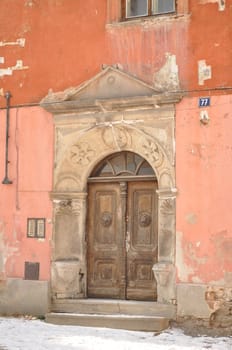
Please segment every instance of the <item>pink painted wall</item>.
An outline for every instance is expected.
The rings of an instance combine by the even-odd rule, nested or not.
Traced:
[[[107,5],[110,1],[86,0],[82,2],[75,0],[49,0],[45,1],[27,0],[0,0],[0,42],[13,42],[19,38],[25,38],[25,46],[13,45],[0,46],[0,57],[4,58],[4,63],[0,63],[0,69],[14,66],[17,60],[23,60],[25,69],[12,71],[12,75],[0,76],[0,95],[10,89],[13,95],[12,104],[38,104],[51,88],[55,91],[78,85],[90,78],[100,71],[102,64],[120,64],[124,70],[153,85],[155,75],[164,65],[166,52],[175,55],[179,71],[180,88],[189,90],[182,102],[177,106],[176,127],[177,186],[179,193],[177,199],[177,256],[178,278],[179,282],[203,282],[218,281],[227,276],[232,269],[231,253],[232,249],[232,223],[229,206],[232,187],[231,182],[231,166],[232,143],[230,134],[232,121],[231,110],[232,66],[231,39],[232,35],[231,0],[227,1],[225,11],[219,11],[218,2],[201,2],[194,0],[189,0],[189,15],[157,22],[136,22],[128,24],[106,24],[109,19]],[[48,192],[52,189],[53,143],[53,117],[40,108],[23,106],[25,108],[12,109],[10,114],[9,165],[9,176],[13,181],[13,185],[0,185],[0,277],[24,277],[24,261],[40,262],[40,279],[49,279],[50,243],[52,228],[51,222],[52,210]],[[46,217],[46,239],[43,241],[26,237],[27,217]],[[209,109],[210,123],[204,127],[199,121],[198,95],[212,94],[212,105]],[[5,124],[5,110],[0,111],[0,181],[4,176]],[[204,82],[204,87],[198,84],[198,60],[204,60],[212,67],[212,78]],[[117,19],[118,0],[111,0],[112,8],[116,5],[112,18]],[[0,109],[5,107],[5,99],[0,96]],[[214,94],[214,88],[220,88],[218,95]]]
[[[33,108],[13,109],[10,111],[9,148],[9,166],[8,171],[9,179],[13,181],[13,185],[6,185],[0,184],[1,195],[0,208],[0,244],[1,254],[3,261],[0,261],[0,272],[3,279],[5,276],[16,277],[20,277],[24,276],[24,261],[40,262],[40,279],[45,280],[49,278],[50,268],[50,241],[52,228],[51,225],[52,211],[51,202],[49,198],[49,192],[52,188],[53,146],[53,124],[52,117],[40,108]],[[27,238],[27,218],[46,218],[46,239]],[[1,182],[4,177],[5,145],[5,111],[1,111],[0,116],[0,128],[1,132],[0,145],[0,164],[2,164],[0,171],[0,176]]]
[[[232,171],[232,143],[231,139],[232,121],[232,95],[211,96],[211,107],[207,108],[210,121],[208,125],[201,124],[199,120],[200,108],[198,108],[198,98],[186,98],[177,106],[176,135],[176,171],[178,195],[177,200],[177,253],[178,279],[182,282],[203,282],[207,283],[224,279],[229,281],[229,274],[232,270],[232,223],[230,206],[232,189],[231,175]]]

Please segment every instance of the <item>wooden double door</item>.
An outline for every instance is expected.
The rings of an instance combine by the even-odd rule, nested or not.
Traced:
[[[88,297],[142,300],[156,300],[157,295],[155,278],[153,276],[152,267],[157,261],[157,197],[156,193],[157,185],[157,181],[133,181],[127,182],[123,182],[93,183],[89,183],[87,251],[88,271],[87,285],[88,291]]]

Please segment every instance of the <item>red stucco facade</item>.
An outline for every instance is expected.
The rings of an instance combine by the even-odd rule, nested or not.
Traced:
[[[170,84],[169,89],[182,92],[183,98],[176,106],[175,138],[176,142],[176,186],[178,192],[176,202],[176,285],[203,285],[216,290],[220,287],[231,292],[232,284],[232,221],[229,207],[232,188],[231,176],[232,170],[232,143],[231,139],[232,119],[232,44],[232,0],[225,1],[225,7],[218,1],[178,0],[177,14],[124,22],[120,22],[120,0],[99,1],[87,0],[83,2],[58,0],[1,0],[0,5],[0,143],[0,178],[4,179],[6,108],[5,91],[12,93],[10,114],[8,174],[13,183],[8,185],[0,184],[1,193],[0,208],[0,284],[3,288],[9,278],[24,279],[24,261],[40,262],[40,281],[50,281],[51,242],[52,238],[52,204],[48,193],[52,192],[54,148],[53,116],[38,105],[51,88],[55,92],[80,84],[91,78],[101,70],[103,65],[117,65],[124,71],[161,90]],[[27,218],[46,218],[46,230],[44,239],[27,238]],[[199,108],[199,97],[211,97],[211,105],[205,108]],[[207,110],[209,122],[200,123],[200,111]],[[182,301],[181,315],[190,313]],[[179,296],[185,298],[180,288]]]

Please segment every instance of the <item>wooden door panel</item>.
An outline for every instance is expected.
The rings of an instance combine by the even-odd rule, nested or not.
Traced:
[[[139,187],[137,190],[133,183],[130,187],[133,190],[129,192],[128,200],[132,202],[129,208],[130,212],[129,216],[131,220],[130,224],[131,232],[131,244],[130,248],[135,250],[148,251],[152,251],[156,242],[154,232],[154,220],[152,219],[153,215],[154,205],[154,191],[147,188],[140,188],[145,186],[140,182]],[[129,197],[132,196],[132,198]]]
[[[113,189],[107,191],[105,190],[97,190],[95,193],[94,204],[95,208],[94,209],[94,213],[95,233],[93,239],[94,241],[94,245],[97,250],[106,250],[113,249],[117,248],[116,234],[117,230],[117,203],[118,199],[117,198],[117,192]]]
[[[126,183],[93,183],[89,185],[88,230],[88,297],[98,297],[143,300],[156,300],[156,284],[153,276],[152,269],[153,264],[157,261],[157,201],[156,192],[157,186],[156,182],[129,182],[127,187]],[[127,230],[127,244],[125,244],[125,236]]]
[[[122,212],[121,206],[119,185],[112,183],[102,185],[102,184],[95,183],[89,186],[89,198],[88,233],[88,297],[99,297],[120,298],[122,293],[121,290],[121,283],[120,278],[122,274],[125,275],[122,264],[120,263],[122,252],[122,248],[121,237],[123,233],[121,232]]]
[[[127,244],[127,299],[146,300],[156,300],[156,283],[152,272],[152,268],[157,259],[157,197],[156,192],[157,186],[156,182],[131,182],[128,187],[128,221]]]

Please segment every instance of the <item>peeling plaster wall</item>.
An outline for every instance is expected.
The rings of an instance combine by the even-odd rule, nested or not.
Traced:
[[[8,156],[9,160],[8,169],[8,177],[14,183],[7,185],[0,183],[1,192],[0,211],[0,281],[4,281],[9,277],[23,278],[25,261],[40,263],[40,267],[39,280],[48,280],[50,273],[50,239],[52,228],[51,224],[52,210],[48,193],[51,189],[52,179],[52,162],[53,158],[52,151],[53,141],[52,130],[52,119],[50,115],[38,108],[27,109],[14,109],[10,110],[9,138],[9,147]],[[27,218],[41,217],[46,219],[46,239],[27,238]],[[0,179],[3,180],[5,171],[5,136],[6,120],[5,111],[0,111],[0,128],[1,132],[0,143]],[[43,130],[47,130],[45,135]]]
[[[231,11],[232,5],[229,0],[191,0],[187,9],[187,0],[181,2],[183,11],[176,16],[164,16],[120,23],[119,1],[85,1],[80,4],[75,0],[50,0],[46,1],[26,0],[11,1],[0,0],[0,108],[5,106],[4,93],[9,90],[12,94],[12,104],[37,103],[47,94],[48,90],[61,91],[72,86],[77,86],[98,73],[103,64],[117,64],[123,70],[151,84],[159,90],[191,90],[176,109],[176,159],[178,195],[177,200],[177,241],[176,250],[178,311],[180,315],[191,315],[214,318],[219,323],[221,307],[216,311],[217,302],[226,309],[228,301],[224,295],[229,295],[232,282],[231,270],[232,229],[229,205],[231,191],[231,134],[232,120],[231,111],[232,97],[229,89],[232,85],[231,62],[231,44],[232,30]],[[24,261],[40,262],[40,280],[50,279],[50,241],[52,230],[52,211],[49,193],[52,187],[53,157],[53,124],[51,115],[38,108],[26,108],[10,110],[9,175],[14,184],[8,186],[0,184],[1,191],[0,212],[0,281],[5,286],[9,277],[24,278]],[[27,217],[46,217],[46,240],[27,239]],[[200,114],[197,95],[203,94],[198,89],[205,89],[211,97],[212,106],[208,108],[209,122],[205,125],[199,122]],[[0,110],[0,179],[4,177],[5,145],[5,110]],[[107,3],[110,7],[111,15],[107,11]],[[225,288],[224,294],[217,289]],[[210,287],[214,293],[208,293]]]
[[[1,65],[0,68],[0,78],[6,76],[4,75],[8,75],[8,76],[13,74],[13,71],[28,69],[29,67],[24,65],[22,60],[21,59],[17,59],[15,65],[10,67],[5,68],[1,68]],[[25,38],[20,38],[15,41],[1,41],[0,43],[0,47],[10,46],[18,46],[23,48],[25,45]],[[0,64],[4,64],[5,63],[5,59],[4,57],[0,57]]]
[[[229,311],[231,306],[232,270],[232,229],[231,216],[229,208],[231,197],[232,185],[231,181],[232,165],[231,159],[232,149],[230,130],[232,126],[232,115],[231,111],[232,95],[225,96],[211,96],[211,106],[207,110],[210,120],[207,125],[201,124],[199,118],[198,98],[186,98],[177,106],[176,137],[176,147],[177,187],[179,192],[177,198],[177,254],[176,258],[177,266],[177,283],[178,312],[179,316],[185,315],[198,317],[209,318],[215,325],[224,324],[229,317]],[[210,294],[211,290],[216,292]]]
[[[4,57],[4,63],[0,63],[0,87],[5,91],[10,90],[14,98],[12,103],[39,102],[47,93],[50,88],[56,91],[78,84],[97,73],[108,56],[105,40],[106,1],[89,1],[80,3],[75,0],[52,0],[45,1],[23,0],[12,1],[6,0],[0,0],[0,57]],[[21,65],[19,70],[19,59]]]
[[[218,10],[220,11],[224,11],[226,7],[226,0],[199,0],[199,3],[202,5],[213,3],[217,3],[218,5]]]
[[[174,91],[179,90],[180,86],[179,85],[178,66],[176,62],[176,56],[169,53],[166,53],[166,61],[164,65],[159,71],[154,74],[154,86],[157,91]]]
[[[21,60],[17,60],[15,65],[10,67],[5,68],[1,68],[0,71],[0,77],[4,77],[5,75],[9,76],[13,74],[14,71],[24,70],[29,68],[28,66],[24,66],[23,61]],[[4,57],[0,57],[0,61],[1,61],[0,63],[4,63]]]
[[[180,1],[180,11],[177,16],[166,16],[156,17],[152,20],[136,20],[120,23],[120,1],[108,0],[93,3],[89,0],[79,5],[76,0],[69,0],[68,4],[63,0],[51,0],[42,2],[19,0],[15,2],[7,0],[0,0],[0,90],[2,94],[9,89],[14,97],[14,104],[25,102],[38,102],[45,96],[50,88],[56,91],[61,91],[68,87],[77,85],[95,75],[101,68],[102,64],[118,64],[126,71],[149,83],[159,85],[159,81],[155,77],[165,65],[168,53],[177,62],[172,67],[171,73],[174,78],[174,87],[193,90],[199,87],[198,62],[205,61],[207,66],[211,67],[212,75],[209,80],[204,80],[204,87],[209,88],[216,86],[222,86],[232,85],[232,77],[228,72],[231,66],[231,59],[230,50],[232,31],[232,26],[230,16],[231,7],[229,1],[189,1],[189,6],[186,6],[187,1]],[[206,26],[206,18],[214,18],[214,21],[208,21]],[[109,12],[113,12],[109,21]],[[10,19],[5,14],[10,12]],[[166,83],[167,75],[162,81]],[[223,59],[223,69],[220,68]]]
[[[211,66],[206,64],[205,60],[201,60],[199,61],[198,62],[198,84],[200,85],[204,85],[205,81],[212,78],[212,70]]]
[[[181,85],[184,85],[188,56],[187,47],[183,47],[183,40],[187,40],[189,27],[190,23],[188,14],[175,20],[166,18],[162,21],[142,22],[139,26],[137,22],[118,25],[114,24],[107,27],[107,33],[108,43],[112,56],[111,60],[114,62],[120,62],[124,70],[130,71],[131,73],[153,85],[158,91],[173,90],[178,90]]]
[[[208,110],[210,121],[208,125],[202,125],[199,120],[198,98],[185,99],[177,106],[176,142],[177,150],[176,158],[177,166],[177,186],[179,193],[177,200],[177,226],[179,250],[182,252],[187,271],[179,263],[178,270],[178,277],[181,282],[195,282],[197,277],[198,282],[219,284],[225,279],[226,273],[232,270],[232,228],[230,210],[228,210],[232,188],[231,178],[232,168],[231,155],[232,149],[230,132],[232,125],[232,118],[231,109],[232,96],[211,96],[212,106]]]
[[[213,327],[219,327],[223,328],[232,326],[231,307],[232,309],[232,287],[224,286],[220,286],[200,284],[177,284],[177,298],[178,302],[177,311],[178,318],[187,317],[201,319],[205,320],[205,325]]]

